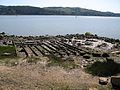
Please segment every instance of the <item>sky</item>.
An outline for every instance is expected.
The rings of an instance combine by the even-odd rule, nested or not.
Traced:
[[[52,6],[61,7],[78,7],[90,9],[101,11],[112,11],[110,12],[120,13],[120,0],[0,0],[0,5],[9,5],[11,6],[16,5],[14,6],[18,5],[23,6],[23,5],[26,6],[26,5],[39,7],[54,7]]]

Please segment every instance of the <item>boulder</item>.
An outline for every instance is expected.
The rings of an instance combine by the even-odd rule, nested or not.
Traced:
[[[90,88],[87,90],[99,90],[96,88]]]
[[[108,78],[104,77],[100,77],[99,80],[99,84],[103,85],[107,85],[107,84],[109,80]]]
[[[111,83],[113,87],[120,88],[120,76],[112,76],[111,79]]]

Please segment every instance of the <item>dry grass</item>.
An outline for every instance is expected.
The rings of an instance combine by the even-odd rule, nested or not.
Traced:
[[[1,64],[0,69],[0,89],[7,90],[69,90],[73,89],[86,90],[89,88],[101,88],[101,87],[98,83],[98,77],[94,77],[91,75],[84,72],[81,68],[77,69],[64,69],[63,67],[55,66],[47,67],[47,58],[43,58],[43,60],[38,61],[35,65],[35,63],[28,64],[30,63],[25,63],[25,62],[16,66],[13,67],[3,66]],[[102,88],[104,88],[103,86]]]

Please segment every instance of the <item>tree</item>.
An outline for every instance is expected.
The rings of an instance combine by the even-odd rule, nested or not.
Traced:
[[[1,35],[5,35],[5,32],[1,32],[3,33],[0,33]]]

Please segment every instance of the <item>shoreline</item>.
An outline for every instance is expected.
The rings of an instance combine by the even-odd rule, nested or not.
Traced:
[[[118,17],[119,19],[120,16],[88,16],[76,15],[0,15],[1,16],[67,16],[80,17],[93,17],[106,18],[117,18]]]

